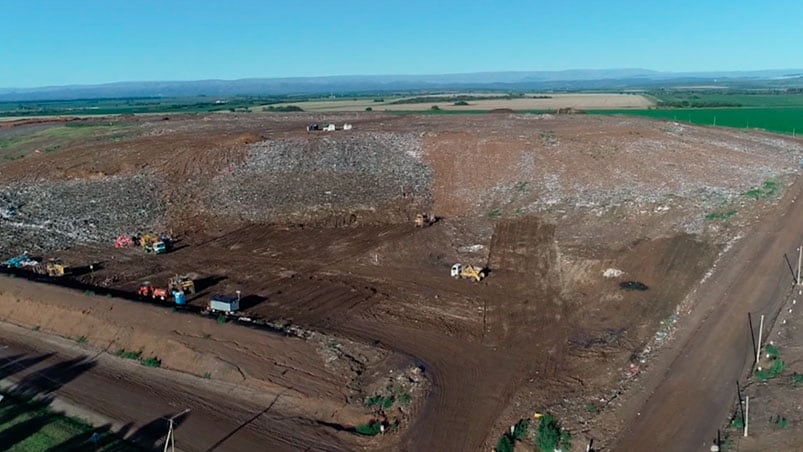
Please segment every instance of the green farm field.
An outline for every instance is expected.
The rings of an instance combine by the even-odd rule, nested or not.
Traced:
[[[760,129],[775,132],[795,134],[803,131],[803,107],[778,107],[774,108],[704,108],[670,109],[597,110],[588,112],[595,114],[618,114],[643,116],[701,125],[711,125],[740,128]]]

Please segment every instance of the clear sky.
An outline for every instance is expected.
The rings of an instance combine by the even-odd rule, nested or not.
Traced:
[[[547,1],[409,0],[0,0],[0,87],[21,87],[125,81],[370,74],[422,74],[522,70],[641,68],[670,71],[781,69],[803,67],[803,0],[777,0],[770,2],[738,0],[557,0]]]

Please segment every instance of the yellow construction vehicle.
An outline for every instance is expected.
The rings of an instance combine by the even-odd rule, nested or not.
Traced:
[[[430,215],[418,213],[415,218],[414,223],[416,227],[422,227],[422,228],[429,225],[430,224],[430,220],[429,216]]]
[[[68,267],[59,259],[49,259],[46,265],[46,271],[48,276],[53,277],[63,277],[68,270]]]
[[[168,281],[168,291],[180,291],[191,295],[195,293],[195,289],[194,282],[189,276],[184,275],[182,276],[177,275]]]
[[[458,279],[470,279],[475,282],[479,282],[486,276],[486,272],[482,267],[471,265],[465,265],[458,263],[451,266],[451,277]]]

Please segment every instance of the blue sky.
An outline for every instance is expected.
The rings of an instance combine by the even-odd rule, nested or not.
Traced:
[[[733,0],[662,1],[608,0],[497,1],[377,0],[218,0],[0,0],[0,87],[21,87],[125,81],[370,74],[421,74],[521,70],[640,68],[671,71],[780,69],[803,67],[803,2],[783,0],[764,2]]]

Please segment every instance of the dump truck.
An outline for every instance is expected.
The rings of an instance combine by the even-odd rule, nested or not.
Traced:
[[[458,279],[470,279],[475,282],[479,282],[486,276],[486,272],[482,267],[471,265],[464,265],[459,263],[455,263],[451,268],[451,277]]]
[[[195,293],[195,288],[194,281],[187,275],[177,275],[174,277],[169,279],[168,284],[168,288],[171,292],[177,290],[191,295]]]
[[[134,238],[134,242],[141,247],[147,252],[152,252],[156,254],[160,254],[165,253],[172,248],[172,239],[165,234],[158,235],[150,233],[147,233]]]

